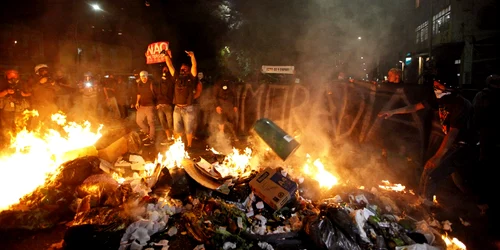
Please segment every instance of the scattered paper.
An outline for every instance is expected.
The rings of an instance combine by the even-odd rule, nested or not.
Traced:
[[[129,161],[132,163],[140,163],[144,164],[145,162],[145,161],[142,156],[138,155],[130,155],[129,157]]]

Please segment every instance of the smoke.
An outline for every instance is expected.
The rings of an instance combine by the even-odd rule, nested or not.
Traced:
[[[400,16],[405,14],[406,7],[404,1],[377,0],[368,2],[361,0],[329,0],[293,1],[261,1],[257,4],[244,1],[236,1],[234,7],[243,18],[240,28],[230,32],[231,46],[236,51],[240,50],[251,55],[255,72],[263,65],[294,65],[301,84],[310,91],[306,94],[297,96],[289,109],[283,111],[283,106],[288,107],[288,104],[273,95],[273,105],[266,110],[266,114],[301,143],[300,148],[285,162],[269,156],[268,147],[255,138],[256,158],[260,165],[288,166],[294,171],[302,167],[308,154],[313,160],[319,158],[328,170],[337,175],[342,182],[348,182],[355,185],[369,185],[376,186],[382,180],[388,179],[394,183],[405,182],[410,172],[407,167],[410,163],[407,152],[389,152],[381,147],[375,140],[360,143],[359,138],[352,138],[352,134],[359,133],[359,125],[352,132],[351,124],[356,123],[360,124],[367,112],[368,94],[359,94],[355,88],[348,87],[344,84],[332,84],[332,79],[336,79],[339,72],[344,72],[346,76],[361,80],[381,79],[398,60],[405,35],[398,21]],[[235,74],[238,58],[228,66]],[[390,141],[390,137],[399,138],[397,134],[388,134],[386,140]],[[284,111],[286,122],[280,118]]]

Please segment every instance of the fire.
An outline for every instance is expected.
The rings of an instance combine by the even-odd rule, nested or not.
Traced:
[[[312,164],[315,168],[313,168],[309,165],[311,165],[310,157],[311,156],[307,155],[307,161],[303,168],[303,173],[309,176],[319,182],[321,188],[330,189],[334,186],[338,184],[338,178],[329,172],[325,170],[324,166],[320,160],[316,159]]]
[[[220,173],[223,178],[229,176],[235,177],[238,176],[245,176],[251,173],[251,169],[249,163],[252,156],[252,150],[246,147],[242,154],[237,148],[233,148],[231,153],[226,156],[222,164],[215,166],[216,170]],[[211,152],[217,152],[212,147]]]
[[[72,159],[69,152],[92,146],[102,136],[100,132],[102,125],[94,133],[91,129],[91,124],[87,121],[82,124],[78,124],[74,122],[67,123],[65,115],[59,114],[52,115],[53,126],[45,132],[39,132],[42,130],[29,131],[25,128],[18,133],[12,140],[10,147],[13,152],[0,156],[0,170],[2,174],[0,177],[0,211],[7,209],[12,205],[18,203],[20,198],[32,192],[38,187],[44,184],[47,180],[51,180],[57,175],[59,166],[63,163]],[[29,112],[24,115],[37,115],[37,112]]]
[[[181,163],[183,159],[188,159],[190,158],[188,154],[185,150],[184,147],[184,143],[183,143],[181,138],[177,138],[174,143],[168,149],[165,153],[164,155],[160,154],[158,155],[157,162],[161,164],[162,167],[166,167],[167,169],[171,169],[177,167],[182,167]]]
[[[439,205],[437,198],[437,197],[435,194],[433,197],[433,203],[437,205],[438,203]]]
[[[443,235],[441,236],[447,247],[447,250],[466,250],[466,245],[456,238],[449,239],[448,235]]]
[[[404,192],[405,188],[406,187],[400,184],[392,184],[387,180],[382,180],[382,183],[385,185],[379,185],[379,187],[385,190],[393,191],[398,192]]]

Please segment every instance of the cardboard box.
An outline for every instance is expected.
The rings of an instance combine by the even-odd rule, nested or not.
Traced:
[[[297,183],[285,177],[278,171],[271,168],[267,168],[260,173],[250,182],[250,186],[253,192],[267,204],[276,210],[282,208],[286,203],[292,199],[296,192],[298,188]]]

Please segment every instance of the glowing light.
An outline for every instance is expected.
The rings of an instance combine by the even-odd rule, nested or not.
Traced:
[[[93,10],[97,11],[101,11],[102,10],[98,4],[93,4],[90,6],[94,9]]]
[[[433,203],[435,204],[439,204],[437,198],[437,197],[435,194],[433,197]]]
[[[16,39],[14,42],[14,44],[17,44],[18,43]]]
[[[361,40],[362,38],[363,37],[358,37],[358,40]]]
[[[392,184],[387,180],[382,180],[382,183],[385,185],[379,185],[379,187],[385,190],[393,191],[397,192],[401,192],[405,190],[405,186],[404,186],[400,184]]]
[[[324,165],[322,163],[319,159],[316,159],[311,165],[315,167],[314,168],[310,166],[311,164],[310,157],[311,156],[307,155],[307,161],[303,168],[303,173],[314,179],[319,182],[320,187],[326,189],[330,189],[334,186],[338,184],[338,178],[336,177],[332,174],[324,169]]]
[[[456,238],[449,239],[448,235],[443,235],[441,236],[447,247],[447,250],[466,250],[466,245]]]
[[[91,129],[91,124],[87,121],[82,124],[78,124],[74,122],[66,123],[66,118],[62,113],[52,115],[52,123],[48,124],[44,124],[43,130],[39,127],[33,131],[29,131],[25,128],[13,136],[11,145],[9,150],[5,150],[0,157],[0,170],[2,174],[0,176],[0,211],[8,209],[13,205],[18,203],[21,198],[29,194],[45,183],[53,181],[59,171],[60,164],[75,158],[81,153],[86,154],[91,151],[84,151],[82,150],[93,146],[98,139],[102,136],[100,132],[102,125],[94,133]],[[37,116],[38,112],[34,111],[24,112],[24,116]]]
[[[188,154],[185,150],[184,143],[183,143],[181,138],[177,138],[164,154],[160,154],[158,155],[157,162],[161,164],[161,166],[170,169],[177,167],[182,167],[181,163],[184,159],[188,159],[190,158]]]

